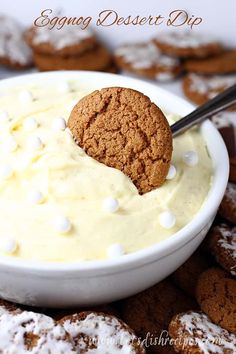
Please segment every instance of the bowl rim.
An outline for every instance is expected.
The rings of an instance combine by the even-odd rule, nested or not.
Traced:
[[[200,125],[201,133],[211,135],[212,141],[207,141],[208,149],[211,148],[211,157],[213,162],[214,174],[211,187],[205,200],[202,206],[189,223],[180,230],[169,237],[155,244],[135,252],[113,259],[81,261],[63,262],[35,261],[22,259],[12,256],[0,256],[0,267],[14,268],[14,271],[20,272],[25,271],[33,273],[38,273],[46,275],[52,274],[59,277],[62,273],[80,273],[87,276],[89,275],[94,276],[94,272],[104,274],[110,274],[135,268],[141,267],[145,264],[149,264],[164,257],[176,251],[192,240],[206,225],[213,217],[215,213],[215,205],[219,205],[223,197],[228,180],[229,170],[229,160],[227,150],[224,142],[220,134],[213,124],[208,120]],[[0,85],[0,89],[10,87],[24,82],[24,84],[31,83],[42,78],[53,79],[61,78],[74,80],[76,75],[82,78],[97,78],[101,77],[116,81],[122,80],[130,84],[131,87],[141,87],[141,92],[145,86],[149,90],[164,95],[185,107],[186,113],[190,113],[196,107],[184,99],[152,83],[139,79],[122,75],[108,73],[89,71],[52,71],[50,72],[25,74],[10,78],[1,80]],[[217,153],[213,150],[213,144],[217,147]]]

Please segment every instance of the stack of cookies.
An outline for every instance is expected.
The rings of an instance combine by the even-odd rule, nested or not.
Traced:
[[[122,45],[116,49],[114,55],[117,66],[122,70],[149,79],[153,79],[160,82],[167,81],[171,81],[182,74],[182,88],[185,95],[190,101],[197,105],[203,104],[236,83],[236,50],[232,49],[227,49],[219,42],[202,35],[191,32],[178,32],[177,30],[173,32],[160,33],[156,38],[144,43],[132,43]],[[213,119],[223,136],[227,135],[227,139],[231,165],[231,178],[236,179],[236,139],[232,122],[235,118],[233,111],[236,109],[236,105],[233,105],[230,109],[222,114],[217,115]]]
[[[112,72],[116,70],[112,62],[112,57],[108,50],[100,43],[97,40],[94,34],[88,29],[83,30],[70,26],[61,28],[60,30],[55,28],[51,29],[47,27],[34,27],[28,30],[25,37],[28,44],[33,49],[33,56],[35,65],[40,71],[61,70],[83,70],[106,71]]]
[[[8,16],[1,15],[0,18],[0,64],[15,70],[22,69],[26,69],[32,66],[33,62],[31,49],[30,49],[25,41],[24,37],[24,33],[25,29],[18,21]]]

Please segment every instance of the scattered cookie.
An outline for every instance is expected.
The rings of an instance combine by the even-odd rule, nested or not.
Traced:
[[[121,308],[123,320],[132,328],[134,329],[135,333],[143,339],[146,346],[153,353],[170,353],[174,351],[169,344],[169,339],[167,331],[170,320],[176,314],[196,307],[195,302],[176,287],[168,280],[164,280],[151,288],[136,295],[122,301]]]
[[[141,43],[129,44],[123,45],[116,49],[115,54],[115,59],[118,66],[122,69],[148,78],[153,79],[160,81],[166,81],[174,79],[181,71],[180,61],[176,58],[170,57],[165,55],[161,53],[157,47],[151,42]]]
[[[8,66],[13,69],[24,69],[32,66],[32,55],[31,50],[26,43],[23,36],[24,34],[24,29],[19,22],[10,17],[4,16],[0,16],[0,64]]]
[[[33,56],[35,64],[40,71],[61,70],[87,70],[102,71],[111,64],[111,56],[107,49],[101,45],[97,45],[97,46],[80,54],[79,56],[71,56],[65,57],[54,55],[46,55],[39,53],[34,52]]]
[[[213,75],[211,74],[227,74],[236,72],[236,50],[228,50],[216,56],[204,59],[190,59],[186,60],[184,64],[184,68],[189,72],[190,72]]]
[[[141,343],[132,330],[122,321],[113,316],[100,313],[86,312],[85,312],[62,318],[59,322],[70,336],[73,338],[75,347],[77,353],[104,353],[111,354],[115,353],[145,354],[145,350],[142,346]]]
[[[224,197],[221,203],[219,208],[219,212],[220,216],[221,216],[230,222],[234,224],[236,224],[236,184],[232,183],[228,183]]]
[[[168,32],[164,33],[160,33],[157,37],[153,39],[154,42],[161,51],[165,54],[169,55],[183,58],[190,57],[206,57],[220,53],[223,49],[220,43],[211,39],[207,38],[207,36],[190,32]]]
[[[210,251],[215,257],[217,261],[223,268],[229,272],[234,276],[236,276],[236,227],[232,227],[228,225],[224,224],[220,224],[213,227],[208,234],[207,239],[207,245]]]
[[[230,157],[234,157],[236,154],[236,140],[235,127],[233,123],[232,122],[232,118],[235,114],[231,112],[220,112],[211,118],[212,121],[221,134],[223,138],[227,148]]]
[[[138,189],[140,193],[145,193],[161,185],[165,180],[169,169],[172,152],[172,139],[170,127],[165,117],[162,112],[148,97],[141,93],[132,89],[112,87],[113,88],[105,88],[100,91],[96,91],[81,99],[73,109],[69,118],[68,125],[76,142],[87,152],[87,154],[100,162],[123,171],[126,175],[130,177]]]
[[[196,251],[188,260],[173,273],[171,277],[177,286],[179,287],[190,296],[195,297],[196,284],[201,273],[208,269],[211,263],[209,259],[205,257],[206,256],[201,253],[202,252]]]
[[[236,280],[231,278],[229,274],[219,268],[211,268],[200,275],[197,285],[196,290],[196,297],[202,311],[204,311],[210,318],[213,322],[226,329],[236,334]]]
[[[182,86],[185,96],[197,105],[201,105],[205,103],[209,100],[213,98],[217,95],[236,83],[236,75],[218,76],[204,76],[191,73],[185,76],[183,80]],[[232,108],[236,109],[236,104]]]
[[[211,322],[210,318],[202,312],[189,311],[189,312],[179,314],[173,318],[169,326],[169,333],[172,339],[175,350],[183,354],[234,354],[236,351],[236,336],[226,330]]]
[[[71,56],[75,56],[93,48],[96,44],[96,39],[93,33],[88,29],[83,30],[77,27],[69,26],[64,26],[59,30],[55,27],[51,29],[47,26],[43,27],[35,27],[37,26],[31,28],[25,33],[25,37],[27,42],[33,50],[35,52],[40,54],[49,55],[57,55],[65,57]]]
[[[58,354],[71,353],[75,353],[75,348],[69,335],[62,326],[58,324],[51,318],[42,314],[32,312],[17,310],[12,310],[11,305],[4,306],[1,302],[0,309],[0,353],[51,353],[56,351]]]

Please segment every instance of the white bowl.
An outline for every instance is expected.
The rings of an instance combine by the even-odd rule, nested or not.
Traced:
[[[223,141],[217,130],[209,120],[201,124],[201,132],[204,138],[213,162],[214,174],[211,188],[203,205],[192,221],[177,233],[160,243],[134,253],[123,256],[117,259],[96,261],[65,263],[57,263],[35,262],[8,257],[0,257],[0,296],[11,301],[29,305],[55,307],[66,307],[82,305],[91,305],[109,302],[129,296],[145,289],[160,281],[180,266],[195,250],[202,241],[211,225],[223,196],[227,184],[229,169],[228,155]],[[95,88],[114,86],[120,86],[134,88],[146,94],[158,105],[164,110],[184,116],[193,110],[193,106],[184,100],[152,84],[139,80],[122,76],[106,73],[70,71],[71,72],[52,72],[31,74],[0,81],[0,89],[6,88],[38,81],[65,79],[79,80],[88,87]]]

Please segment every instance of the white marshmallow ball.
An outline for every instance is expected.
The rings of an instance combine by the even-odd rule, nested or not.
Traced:
[[[6,123],[8,122],[10,118],[8,112],[3,110],[1,110],[0,113],[0,123]]]
[[[28,139],[27,146],[29,150],[38,150],[42,148],[43,144],[40,138],[36,136],[33,136]]]
[[[170,167],[166,178],[167,180],[171,180],[175,178],[177,172],[175,167],[174,165],[170,165]]]
[[[68,82],[64,81],[61,82],[57,84],[57,88],[58,92],[63,93],[69,93],[70,91],[70,86]]]
[[[33,96],[31,92],[27,90],[23,90],[21,91],[20,91],[18,95],[18,100],[19,98],[20,103],[24,104],[28,104],[32,102],[33,100]]]
[[[119,207],[119,203],[118,202],[115,198],[109,197],[104,199],[102,205],[104,210],[108,212],[113,213],[117,211]]]
[[[29,192],[27,197],[28,201],[32,204],[38,204],[42,203],[43,199],[43,195],[40,191],[36,190],[33,190]]]
[[[170,229],[174,227],[176,222],[176,218],[174,214],[173,213],[169,211],[164,211],[166,212],[162,212],[159,216],[159,222],[162,227],[166,229]]]
[[[13,152],[17,149],[18,145],[13,135],[10,134],[3,137],[3,147],[5,151],[9,152]]]
[[[24,122],[23,126],[26,131],[31,131],[35,130],[38,126],[38,124],[36,120],[37,119],[35,119],[32,117],[28,117]]]
[[[0,249],[3,253],[10,254],[14,253],[16,251],[17,247],[17,243],[15,239],[11,237],[2,237],[4,238],[0,238]]]
[[[183,155],[183,157],[182,157],[185,164],[191,167],[192,167],[197,165],[199,160],[197,152],[193,151],[186,151]]]
[[[111,258],[116,258],[121,256],[124,255],[124,250],[122,245],[118,243],[114,243],[116,244],[113,244],[107,248],[107,254],[108,258],[113,259]]]
[[[71,229],[71,223],[68,218],[67,218],[63,216],[58,216],[54,221],[54,228],[58,233],[62,233],[63,234],[68,233]]]
[[[5,180],[5,179],[9,179],[11,176],[12,178],[13,172],[12,167],[6,164],[1,166],[0,167],[0,179]]]
[[[59,118],[55,118],[53,121],[53,122],[52,126],[54,130],[61,131],[59,130],[64,131],[66,129],[67,125],[65,119],[61,117],[57,117]]]

